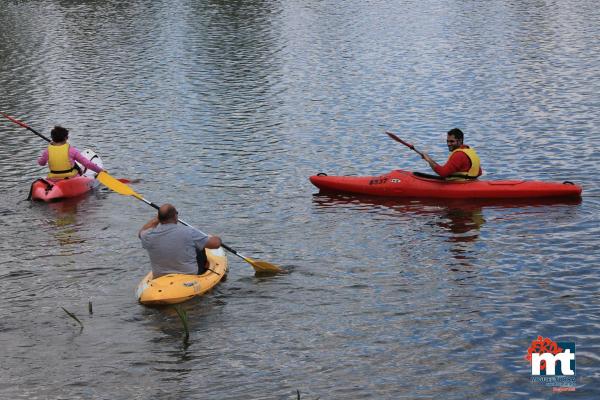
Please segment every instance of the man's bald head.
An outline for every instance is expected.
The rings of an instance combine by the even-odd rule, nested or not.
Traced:
[[[177,221],[178,212],[174,206],[168,203],[166,203],[159,207],[158,214],[158,219],[160,223],[176,223]]]

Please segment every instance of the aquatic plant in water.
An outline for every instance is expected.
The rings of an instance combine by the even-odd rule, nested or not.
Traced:
[[[178,315],[182,323],[184,330],[185,334],[184,339],[184,343],[187,344],[188,342],[189,337],[188,316],[186,311],[182,309],[179,305],[175,306],[173,306]]]
[[[82,322],[72,313],[67,310],[63,307],[61,307],[65,312],[68,315],[78,323],[81,327],[82,330],[84,326]]]

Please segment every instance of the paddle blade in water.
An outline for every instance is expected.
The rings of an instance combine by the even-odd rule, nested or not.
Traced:
[[[283,269],[273,264],[264,261],[256,260],[246,257],[245,256],[244,260],[251,264],[257,273],[278,273],[283,271]]]

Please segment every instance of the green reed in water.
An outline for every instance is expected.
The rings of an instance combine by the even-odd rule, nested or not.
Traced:
[[[67,310],[63,307],[61,307],[65,312],[68,315],[78,323],[81,327],[82,330],[84,326],[82,322],[72,313]]]
[[[300,392],[297,388],[297,400],[300,400],[301,398]],[[318,400],[319,400],[319,398],[315,399]]]
[[[173,306],[178,315],[182,323],[185,333],[184,339],[184,343],[187,344],[188,342],[189,336],[188,317],[187,312],[178,305],[177,306]]]

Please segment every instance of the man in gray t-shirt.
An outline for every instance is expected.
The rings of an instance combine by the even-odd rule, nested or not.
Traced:
[[[151,265],[154,278],[171,273],[196,274],[202,273],[205,269],[206,257],[204,248],[217,248],[221,246],[221,239],[217,236],[208,236],[191,227],[178,224],[178,212],[172,204],[164,204],[159,208],[158,216],[152,219],[141,228],[139,235],[143,247],[147,250],[150,257]]]

